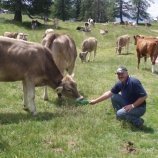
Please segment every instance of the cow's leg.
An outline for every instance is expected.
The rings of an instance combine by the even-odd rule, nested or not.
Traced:
[[[120,56],[122,48],[123,47],[119,47],[118,49],[118,53]]]
[[[44,91],[43,98],[46,102],[48,99],[48,97],[47,86],[44,86]]]
[[[146,64],[147,58],[147,56],[144,56],[144,58],[145,68],[146,70],[146,66],[147,62]]]
[[[26,95],[28,106],[29,111],[34,115],[36,115],[37,114],[35,105],[34,101],[35,97],[35,86],[32,81],[28,80],[26,80],[25,84],[26,82],[26,91],[27,97]]]
[[[157,58],[157,55],[153,55],[155,56],[151,57],[152,67],[152,73],[156,72],[155,71],[155,62]]]
[[[118,51],[118,50],[117,46],[116,49],[116,55]]]
[[[96,49],[95,47],[94,54],[94,60],[96,56]]]
[[[91,53],[93,52],[89,52],[88,54],[87,61],[89,62],[91,58]]]
[[[128,55],[129,47],[129,43],[127,43],[126,51]]]
[[[24,108],[22,108],[26,111],[29,111],[28,107],[27,96],[26,83],[25,81],[21,82],[23,83],[23,94],[24,94],[23,98],[23,102]]]
[[[139,69],[140,60],[140,56],[138,51],[137,54],[138,64],[137,68]]]

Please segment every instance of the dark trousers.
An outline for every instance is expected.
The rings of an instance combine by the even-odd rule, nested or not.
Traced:
[[[116,112],[116,116],[117,118],[122,120],[126,120],[130,122],[134,125],[136,126],[140,126],[142,123],[142,119],[141,121],[140,117],[143,116],[146,110],[146,106],[145,105],[143,106],[139,106],[132,109],[131,111],[127,112],[125,111],[123,107],[126,105],[124,100],[120,94],[114,94],[111,98],[111,100],[113,107],[114,108]]]

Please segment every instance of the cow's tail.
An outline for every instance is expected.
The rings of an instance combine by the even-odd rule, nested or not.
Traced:
[[[116,54],[118,51],[119,41],[117,39],[116,44]]]

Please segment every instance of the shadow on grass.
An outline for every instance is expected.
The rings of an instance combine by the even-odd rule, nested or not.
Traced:
[[[5,139],[4,140],[2,136],[0,136],[0,152],[4,151],[9,150],[10,145],[9,144]]]
[[[23,27],[28,30],[32,30],[31,25],[31,21],[29,22],[30,21],[25,21],[21,23],[20,22],[16,22],[13,20],[5,20],[7,19],[3,20],[5,19],[0,18],[0,21],[4,21],[2,22],[8,24],[13,24],[19,27]],[[48,28],[52,28],[52,25],[50,24],[44,24],[40,23],[40,26],[33,31],[40,30],[44,30]],[[58,27],[57,30],[68,30],[70,29],[66,28]]]
[[[0,113],[0,124],[7,124],[18,123],[20,122],[32,120],[33,121],[43,121],[52,120],[54,118],[58,117],[62,117],[62,115],[58,113],[44,112],[40,112],[36,115],[38,116],[33,116],[29,113],[24,114],[26,113]]]
[[[151,68],[142,68],[143,71],[146,71],[151,72]]]
[[[154,133],[154,129],[145,125],[141,126],[143,127],[138,128],[134,126],[130,123],[126,121],[121,121],[123,129],[124,128],[128,128],[132,130],[130,131],[136,132],[140,132],[149,133],[153,134]]]
[[[153,134],[154,133],[154,129],[150,127],[144,125],[144,126],[140,128],[132,127],[131,126],[131,130],[135,132],[140,131],[140,132],[149,133]]]
[[[134,55],[134,53],[120,53],[122,54],[117,54],[120,55]]]
[[[142,68],[143,71],[151,72],[152,74],[151,70],[151,68]],[[158,72],[157,71],[153,73],[154,74],[158,75]]]

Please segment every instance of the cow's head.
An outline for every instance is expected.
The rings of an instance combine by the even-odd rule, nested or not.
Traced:
[[[17,38],[18,39],[24,40],[27,41],[27,38],[28,34],[20,33],[18,33]]]
[[[144,37],[139,35],[135,35],[134,37],[133,35],[134,40],[134,44],[137,45],[137,40],[140,38],[144,38]]]
[[[86,57],[88,53],[88,51],[84,52],[81,52],[79,55],[80,58],[82,62],[86,62]]]
[[[79,93],[77,89],[77,85],[75,81],[73,79],[73,75],[69,76],[71,75],[65,75],[67,76],[63,77],[62,81],[59,87],[56,88],[56,90],[58,95],[62,95],[63,94],[65,96],[77,99],[79,98],[83,98]]]

